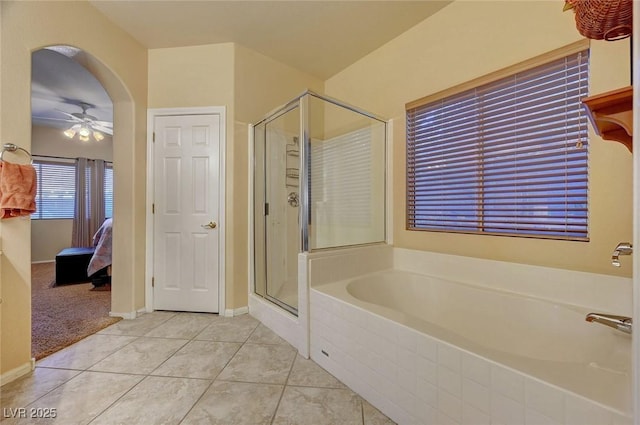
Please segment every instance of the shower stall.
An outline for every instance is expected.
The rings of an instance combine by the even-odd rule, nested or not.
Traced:
[[[252,156],[252,209],[253,223],[252,284],[250,290],[250,309],[255,313],[257,303],[264,309],[275,309],[279,315],[288,315],[290,322],[304,327],[305,306],[308,290],[304,274],[306,254],[321,250],[385,242],[386,144],[386,120],[326,96],[306,91],[250,128]],[[287,325],[273,325],[277,329]]]

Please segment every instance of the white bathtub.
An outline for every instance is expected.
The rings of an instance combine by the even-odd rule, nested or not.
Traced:
[[[467,410],[482,415],[466,421],[470,423],[481,420],[520,423],[517,414],[521,408],[523,422],[588,423],[630,422],[631,400],[631,336],[604,326],[584,321],[587,309],[398,270],[389,270],[314,287],[311,293],[311,322],[312,356],[334,373],[372,398],[380,397],[380,405],[386,396],[396,400],[380,407],[401,423],[438,423],[448,418],[464,424],[465,392],[486,390],[488,397],[471,401]],[[438,346],[426,367],[434,367],[437,372],[432,383],[436,392],[433,412],[421,416],[418,405],[431,396],[421,397],[411,378],[403,383],[403,368],[417,359],[425,346]],[[442,400],[450,395],[461,404],[440,418]],[[394,394],[405,390],[404,397],[413,396],[415,402],[406,404]],[[509,376],[510,382],[522,382],[522,397],[519,383],[504,387],[503,376]],[[517,401],[511,412],[504,413],[502,405]],[[362,377],[373,372],[378,373],[378,382]],[[396,388],[385,396],[383,386]],[[464,373],[477,367],[485,372]],[[530,397],[544,387],[543,395]],[[429,358],[429,348],[422,351]],[[380,357],[370,352],[382,351]],[[413,370],[419,377],[422,370]]]

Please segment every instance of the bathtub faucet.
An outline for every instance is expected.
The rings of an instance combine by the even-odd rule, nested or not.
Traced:
[[[632,330],[632,318],[623,316],[612,315],[608,314],[596,313],[590,313],[586,316],[585,320],[589,322],[596,322],[608,326],[626,333],[631,334]]]
[[[612,255],[612,265],[616,267],[620,267],[620,263],[619,258],[620,255],[630,255],[633,251],[632,244],[628,242],[620,242],[616,247]]]

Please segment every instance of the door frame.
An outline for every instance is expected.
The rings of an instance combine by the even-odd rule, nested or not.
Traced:
[[[154,258],[154,218],[152,210],[153,206],[155,177],[154,172],[154,144],[153,139],[155,118],[165,116],[202,115],[220,115],[220,132],[219,155],[220,160],[219,175],[219,214],[217,221],[219,225],[218,292],[218,314],[224,316],[226,312],[225,249],[226,245],[225,232],[226,222],[225,218],[226,208],[225,198],[226,190],[226,106],[211,106],[209,107],[160,108],[147,109],[147,170],[146,193],[146,253],[145,258],[146,262],[145,283],[145,312],[154,312],[152,282]]]

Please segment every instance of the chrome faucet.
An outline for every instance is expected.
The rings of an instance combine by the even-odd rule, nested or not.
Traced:
[[[621,331],[625,333],[631,334],[632,330],[632,318],[623,316],[612,315],[608,314],[596,313],[590,313],[586,316],[585,320],[589,322],[596,322],[613,328]]]
[[[616,267],[620,267],[620,263],[619,258],[620,255],[629,255],[633,252],[633,248],[631,243],[627,242],[620,242],[616,247],[612,255],[611,262],[612,260],[612,265]]]

